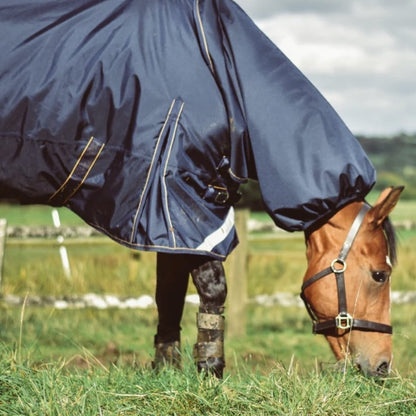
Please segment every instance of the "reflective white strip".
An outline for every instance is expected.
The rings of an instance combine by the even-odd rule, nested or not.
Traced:
[[[234,210],[231,206],[230,209],[224,222],[219,229],[216,230],[207,236],[201,244],[197,248],[197,250],[211,251],[214,247],[226,239],[229,234],[234,226]]]

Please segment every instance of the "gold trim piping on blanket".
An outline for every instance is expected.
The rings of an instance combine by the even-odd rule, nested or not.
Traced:
[[[213,64],[209,50],[207,40],[202,22],[201,14],[200,13],[199,0],[196,0],[196,10],[198,21],[198,23],[200,27],[201,33],[203,40],[204,47],[207,58],[209,62],[209,66],[212,73],[214,74],[215,72]]]
[[[175,98],[172,102],[157,140],[153,153],[151,162],[148,171],[145,183],[142,191],[140,195],[139,203],[134,217],[130,238],[130,243],[132,243],[134,239],[135,231],[136,231],[138,218],[145,198],[144,198],[147,193],[150,179],[152,177],[154,164],[158,156],[160,147],[163,143],[162,139],[164,136],[164,132],[168,123],[173,109],[176,101]]]
[[[49,199],[48,202],[52,204],[64,205],[80,188],[85,182],[89,174],[99,157],[106,143],[101,143],[92,136],[84,148],[82,152],[68,176],[62,184]]]

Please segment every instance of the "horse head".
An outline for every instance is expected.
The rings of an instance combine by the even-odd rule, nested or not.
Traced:
[[[302,290],[302,297],[314,322],[314,332],[324,334],[338,360],[349,359],[366,375],[386,375],[390,372],[392,357],[392,347],[390,319],[390,277],[396,258],[394,231],[388,217],[399,199],[403,186],[384,190],[373,207],[363,202],[353,202],[339,211],[323,225],[306,236],[308,266],[304,279]]]

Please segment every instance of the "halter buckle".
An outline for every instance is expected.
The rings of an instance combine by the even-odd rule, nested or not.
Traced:
[[[353,318],[349,313],[345,312],[340,312],[335,318],[335,325],[338,329],[345,330],[352,328],[353,324]]]

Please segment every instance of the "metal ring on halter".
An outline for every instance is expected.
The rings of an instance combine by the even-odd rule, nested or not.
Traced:
[[[330,266],[332,271],[335,273],[342,273],[346,270],[347,266],[346,261],[339,258],[337,258],[332,261]],[[342,266],[342,268],[337,269],[334,265],[338,264]]]
[[[353,318],[349,313],[345,312],[341,312],[338,316],[335,317],[335,326],[339,329],[344,330],[351,329],[353,326],[354,319]]]

